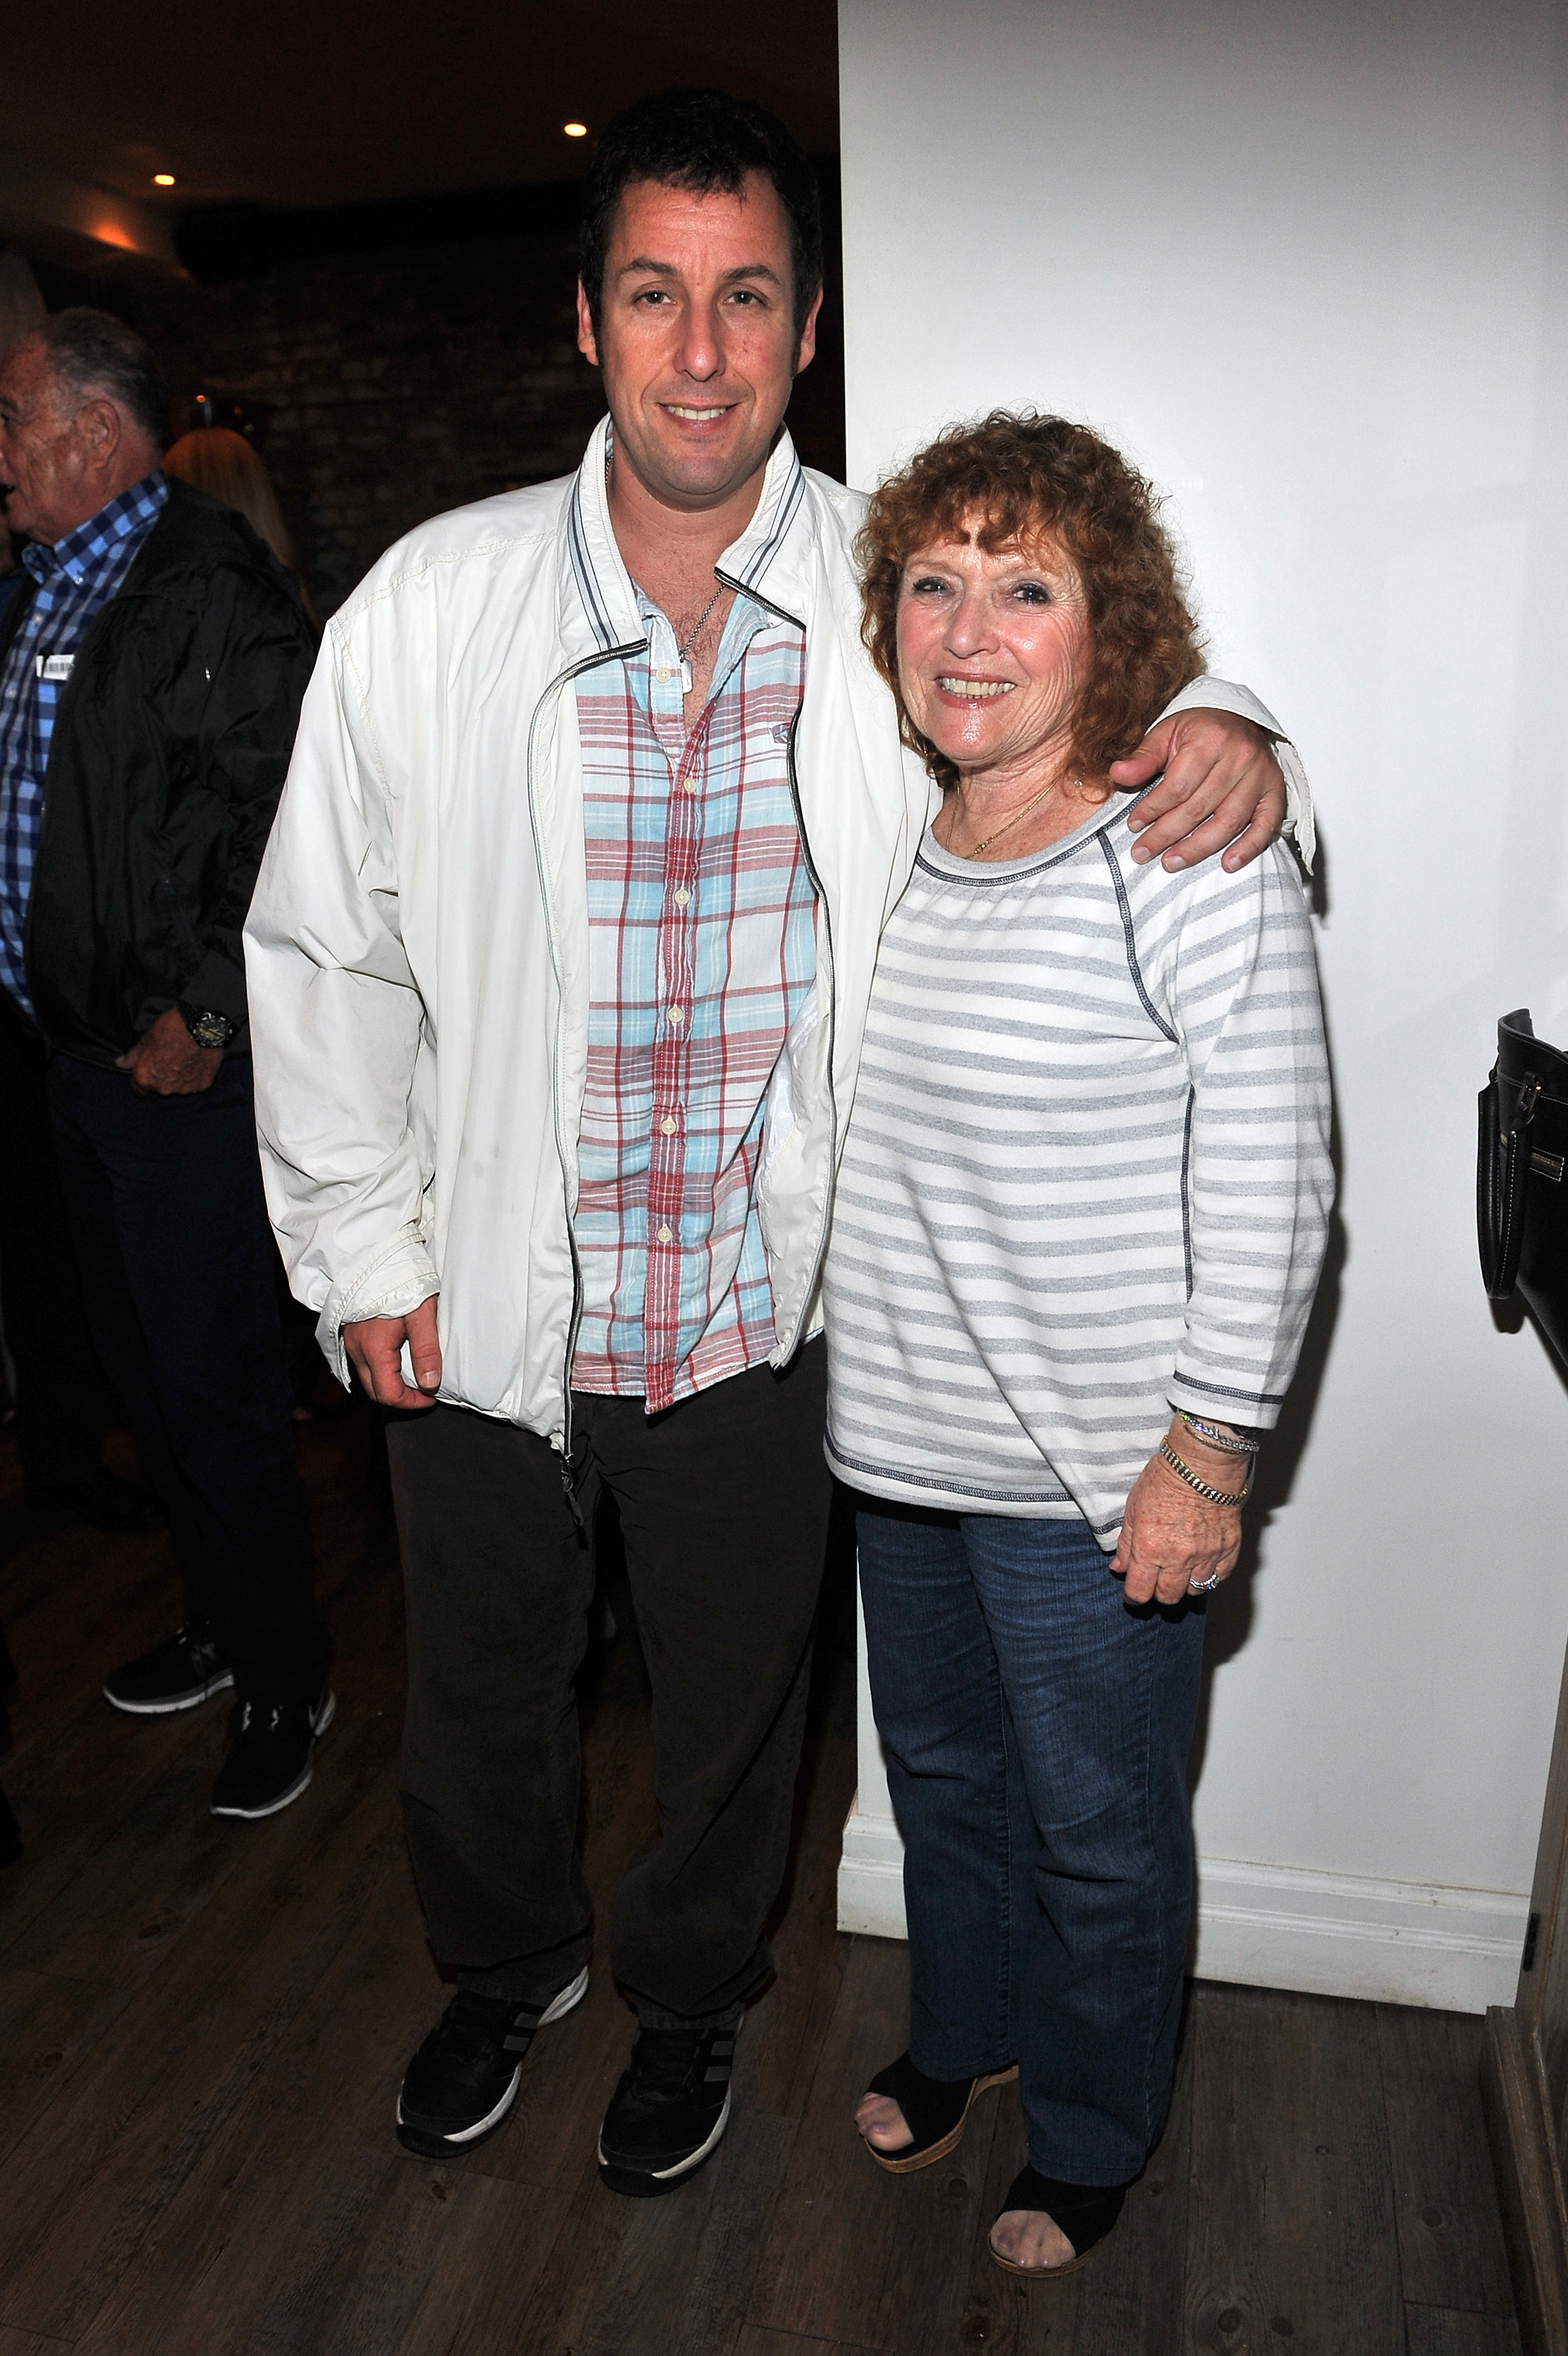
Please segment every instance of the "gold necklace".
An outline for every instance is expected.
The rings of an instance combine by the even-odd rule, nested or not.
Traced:
[[[973,859],[977,857],[1029,811],[1045,798],[1061,782],[1070,786],[1081,786],[1081,779],[1074,777],[1064,781],[1052,781],[1015,810],[986,837],[973,845],[967,852],[955,854]]]

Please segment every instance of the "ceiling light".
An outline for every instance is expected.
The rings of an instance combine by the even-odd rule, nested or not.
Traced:
[[[563,124],[564,134],[571,138],[581,138],[587,136],[587,125],[581,123],[573,121]]]
[[[162,187],[173,187],[176,183],[175,175],[161,171],[152,176],[154,185]]]

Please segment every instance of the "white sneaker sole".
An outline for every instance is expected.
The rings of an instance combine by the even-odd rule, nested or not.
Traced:
[[[318,1719],[313,1721],[312,1754],[308,1755],[301,1774],[288,1789],[259,1807],[248,1808],[212,1804],[210,1813],[222,1817],[246,1821],[259,1821],[283,1809],[303,1794],[313,1779],[315,1745],[328,1729],[336,1716],[336,1697],[329,1688]]]
[[[421,2130],[444,2145],[458,2148],[490,2132],[505,2116],[516,2100],[524,2064],[519,2062],[503,2096],[491,2112],[466,2128],[437,2137],[432,2130]],[[574,1980],[560,1992],[541,2015],[535,2031],[561,2019],[584,1999],[589,1985],[589,1968],[585,1965]],[[395,2119],[400,2126],[406,2123],[400,2092]]]
[[[225,1671],[222,1675],[211,1680],[199,1689],[193,1688],[177,1697],[151,1701],[133,1701],[117,1697],[106,1684],[102,1690],[105,1698],[118,1710],[133,1715],[155,1715],[171,1714],[198,1707],[222,1691],[231,1687],[234,1682],[232,1671]]]

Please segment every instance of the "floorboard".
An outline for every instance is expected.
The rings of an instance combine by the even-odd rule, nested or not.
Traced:
[[[1189,2023],[1193,2072],[1185,2349],[1233,2356],[1273,2356],[1285,2338],[1346,2356],[1404,2356],[1405,2329],[1374,2008],[1348,2002],[1203,1985],[1195,1988]]]
[[[810,2339],[752,2325],[744,2328],[735,2347],[734,2356],[879,2356],[879,2351],[851,2348],[846,2343]]]
[[[126,1990],[13,1969],[0,1969],[0,2164],[39,2118],[71,2078],[82,2057],[104,2034],[127,2000]]]
[[[1511,2293],[1480,2095],[1479,2074],[1484,2029],[1481,2019],[1380,2005],[1377,2017],[1403,2287],[1407,2300],[1431,2308],[1469,2310],[1507,2318],[1512,2311]]]
[[[1515,2319],[1412,2304],[1407,2308],[1408,2356],[1520,2356],[1520,2342]]]
[[[1016,2088],[997,2089],[976,2101],[960,2148],[939,2165],[904,2177],[878,2169],[860,2145],[851,2122],[854,2104],[873,2073],[895,2056],[907,2040],[908,1974],[905,1951],[891,1942],[857,1940],[844,1974],[785,2182],[774,2210],[748,2320],[773,2329],[920,2356],[952,2348],[964,2308],[971,2245],[982,2203],[999,2096],[1016,2102]]]
[[[402,1846],[395,1773],[403,1694],[397,1554],[369,1423],[359,1411],[301,1435],[340,1708],[305,1798],[269,1824],[234,1828],[210,1818],[205,1795],[222,1745],[226,1704],[154,1722],[125,1719],[101,1701],[104,1672],[167,1629],[178,1607],[165,1542],[107,1539],[24,1507],[12,1444],[0,1439],[0,1613],[18,1665],[14,1746],[0,1769],[22,1820],[27,1855],[0,1879],[0,2356],[1520,2356],[1473,2076],[1479,2024],[1446,2016],[1213,1987],[1192,1992],[1169,2126],[1113,2238],[1068,2282],[1026,2286],[990,2263],[986,2237],[1025,2145],[1016,2086],[988,2092],[947,2161],[903,2179],[877,2169],[852,2130],[855,2098],[906,2040],[907,1959],[901,1945],[837,1933],[835,1872],[854,1772],[851,1590],[840,1551],[825,1612],[787,1890],[771,1932],[776,1976],[743,2024],[730,2132],[711,2164],[673,2197],[642,2203],[607,2195],[593,2163],[598,2121],[629,2051],[635,2024],[607,1970],[603,1933],[615,1880],[656,1831],[647,1687],[624,1583],[611,1590],[622,1633],[592,1655],[582,1683],[584,1861],[600,1927],[588,1999],[536,2041],[507,2128],[460,2163],[434,2167],[400,2152],[390,2130],[401,2067],[444,2003]]]

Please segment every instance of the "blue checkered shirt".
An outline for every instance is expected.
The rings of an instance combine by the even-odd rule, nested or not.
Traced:
[[[130,566],[169,496],[166,477],[157,468],[123,492],[54,546],[30,542],[21,561],[39,584],[0,669],[0,983],[30,1013],[24,963],[24,932],[42,811],[43,784],[59,693],[73,658],[95,616],[123,586]]]
[[[789,1029],[816,980],[816,896],[804,860],[789,776],[789,737],[804,692],[805,632],[739,595],[723,630],[706,709],[688,734],[676,635],[664,613],[639,594],[648,648],[580,679],[575,690],[583,771],[591,969],[587,1087],[579,1144],[575,1237],[582,1275],[582,1309],[571,1378],[577,1389],[643,1397],[651,1414],[766,1359],[775,1344],[772,1294],[755,1199],[768,1087]]]

